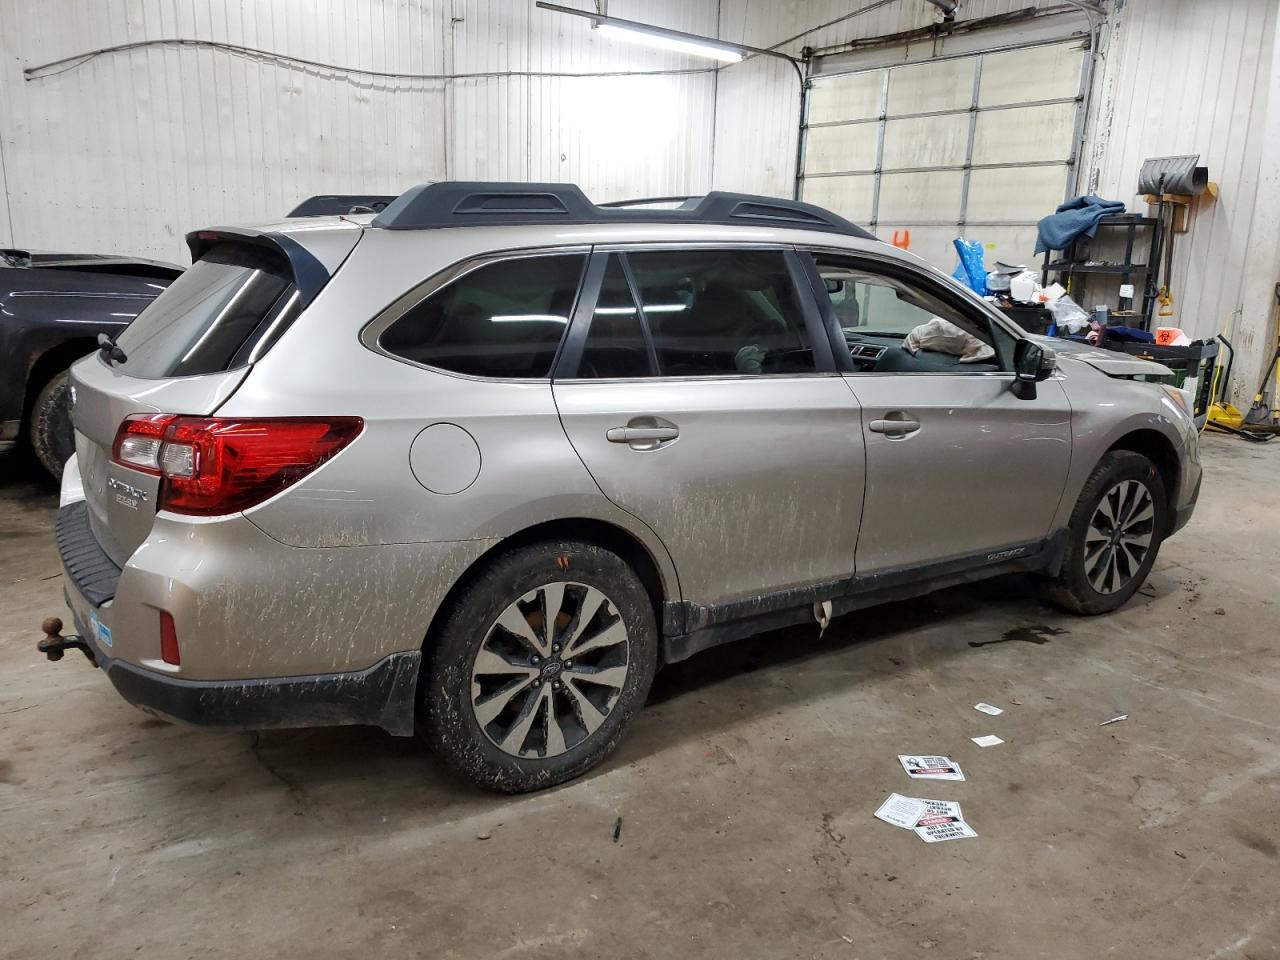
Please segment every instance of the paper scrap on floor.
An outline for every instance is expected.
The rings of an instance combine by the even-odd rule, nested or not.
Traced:
[[[985,735],[985,736],[969,738],[980,747],[989,747],[1002,744],[1006,742],[997,736],[993,735]]]
[[[875,817],[900,828],[912,830],[919,822],[931,809],[926,801],[907,797],[893,793],[889,797],[874,814]]]
[[[926,842],[933,843],[948,840],[977,837],[976,832],[964,820],[960,804],[956,802],[907,797],[893,793],[875,813],[876,817],[899,828],[911,830]]]
[[[974,709],[985,714],[993,716],[999,716],[1004,712],[1003,709],[984,702],[980,702],[974,705]]]
[[[958,804],[948,803],[945,806],[955,809],[942,813],[930,813],[921,819],[915,828],[916,834],[927,843],[934,843],[957,839],[974,838],[978,836],[971,826],[964,821]]]
[[[958,763],[948,757],[940,756],[898,755],[898,758],[906,773],[914,779],[957,781],[964,781],[965,777]]]

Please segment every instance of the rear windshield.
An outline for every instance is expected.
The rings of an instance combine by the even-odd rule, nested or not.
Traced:
[[[128,357],[120,371],[130,376],[144,378],[184,377],[220,372],[240,367],[257,358],[283,330],[297,312],[297,294],[286,258],[268,250],[243,244],[221,243],[215,245],[178,278],[122,332],[116,341]]]

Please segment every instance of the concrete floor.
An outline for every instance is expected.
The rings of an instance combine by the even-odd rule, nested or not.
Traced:
[[[59,568],[50,530],[56,496],[21,456],[0,461],[0,957],[461,957],[1010,958],[1280,958],[1276,889],[1280,869],[1280,448],[1207,437],[1205,490],[1195,521],[1165,548],[1147,588],[1126,609],[1106,619],[1073,619],[1040,606],[1016,578],[850,615],[817,640],[815,627],[779,632],[708,654],[663,673],[631,739],[602,771],[552,792],[512,799],[479,792],[449,774],[415,742],[360,728],[252,734],[170,727],[133,710],[77,654],[53,665],[34,654],[40,618],[62,610]],[[981,838],[931,845],[871,817],[890,791],[960,801]],[[966,768],[968,783],[913,785],[896,763],[898,752],[951,753]],[[967,738],[990,732],[1008,743],[981,750]],[[1008,708],[998,719],[972,710],[980,699]]]

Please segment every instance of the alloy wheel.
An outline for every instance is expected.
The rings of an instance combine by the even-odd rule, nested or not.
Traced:
[[[1137,574],[1151,548],[1155,531],[1155,508],[1150,490],[1140,480],[1124,480],[1112,487],[1101,499],[1091,519],[1085,538],[1084,562],[1085,574],[1094,590],[1103,595],[1114,594],[1128,585]]]
[[[547,759],[576,747],[592,735],[606,719],[622,691],[628,672],[628,632],[614,604],[602,591],[584,584],[562,580],[536,588],[510,604],[488,629],[471,667],[470,697],[475,718],[491,744],[516,757]]]

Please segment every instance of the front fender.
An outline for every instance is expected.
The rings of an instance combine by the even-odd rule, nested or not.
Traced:
[[[1170,492],[1173,506],[1179,506],[1190,494],[1189,486],[1195,486],[1189,472],[1198,469],[1197,434],[1194,422],[1155,384],[1096,375],[1072,377],[1065,383],[1072,408],[1072,457],[1064,492],[1054,523],[1055,530],[1067,526],[1084,485],[1102,457],[1127,437],[1140,432],[1155,433],[1168,442],[1178,460],[1177,482]]]

